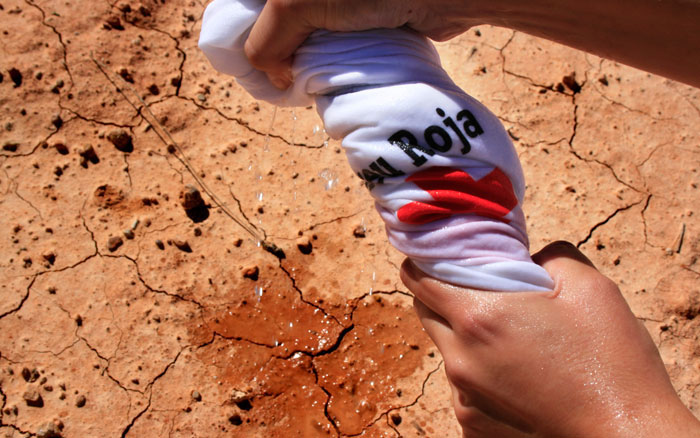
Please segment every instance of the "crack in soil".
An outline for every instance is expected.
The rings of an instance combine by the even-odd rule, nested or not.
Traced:
[[[588,235],[582,240],[577,243],[576,246],[578,248],[589,241],[596,229],[606,224],[619,213],[628,210],[633,207],[642,203],[643,199],[633,203],[616,209],[616,210],[602,221],[593,226],[589,231]],[[650,195],[647,199],[648,199],[652,196]]]
[[[259,131],[251,126],[248,122],[238,118],[229,116],[218,108],[213,106],[203,106],[194,99],[189,97],[181,96],[176,97],[190,102],[199,108],[206,111],[213,111],[226,120],[234,122],[248,130],[253,134],[265,137],[269,137],[280,140],[289,146],[306,148],[311,149],[321,149],[326,146],[329,137],[322,143],[318,145],[308,145],[305,143],[299,143],[293,142],[277,134],[266,133]]]

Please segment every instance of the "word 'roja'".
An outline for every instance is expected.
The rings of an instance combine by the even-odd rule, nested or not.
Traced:
[[[437,153],[448,153],[453,146],[452,131],[461,143],[460,152],[464,155],[468,154],[471,150],[470,138],[474,139],[485,132],[471,111],[464,109],[455,115],[456,121],[451,117],[444,118],[442,122],[446,128],[438,125],[431,125],[423,130],[423,137],[428,147],[422,146],[415,135],[407,129],[402,129],[394,133],[387,139],[390,144],[397,147],[409,157],[415,167],[421,167],[428,161],[428,157],[433,156]],[[377,184],[383,184],[384,178],[404,176],[405,172],[392,166],[385,158],[379,157],[366,168],[356,174],[364,180],[368,188],[372,189]],[[441,117],[445,117],[446,113],[442,108],[435,108],[436,113]],[[457,123],[462,121],[462,130]]]

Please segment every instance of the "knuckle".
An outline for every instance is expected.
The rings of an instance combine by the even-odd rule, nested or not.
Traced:
[[[445,358],[445,373],[448,380],[458,388],[462,390],[473,387],[474,383],[473,374],[469,365],[459,358]]]
[[[483,311],[476,309],[471,309],[460,313],[451,323],[453,328],[462,341],[468,344],[489,344],[499,329],[499,325],[504,320],[498,316],[498,312],[494,309]]]

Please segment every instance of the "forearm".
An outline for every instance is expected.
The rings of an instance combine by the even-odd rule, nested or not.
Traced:
[[[561,0],[476,0],[465,6],[465,14],[471,22],[480,22],[509,28],[545,38],[607,58],[693,85],[700,87],[700,0],[593,0],[583,1]]]

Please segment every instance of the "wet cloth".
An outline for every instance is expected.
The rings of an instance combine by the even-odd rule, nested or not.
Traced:
[[[473,288],[501,291],[549,290],[554,285],[547,273],[530,259],[524,216],[521,208],[525,187],[519,160],[507,133],[495,115],[455,85],[443,69],[434,46],[425,38],[407,29],[383,29],[349,33],[315,31],[296,52],[292,69],[294,84],[287,90],[279,90],[270,83],[266,75],[251,66],[244,54],[243,45],[264,4],[263,0],[215,0],[205,10],[199,46],[217,70],[234,76],[252,96],[281,106],[306,106],[314,101],[328,133],[333,139],[341,139],[352,169],[367,185],[385,224],[390,242],[429,275],[446,282]]]

